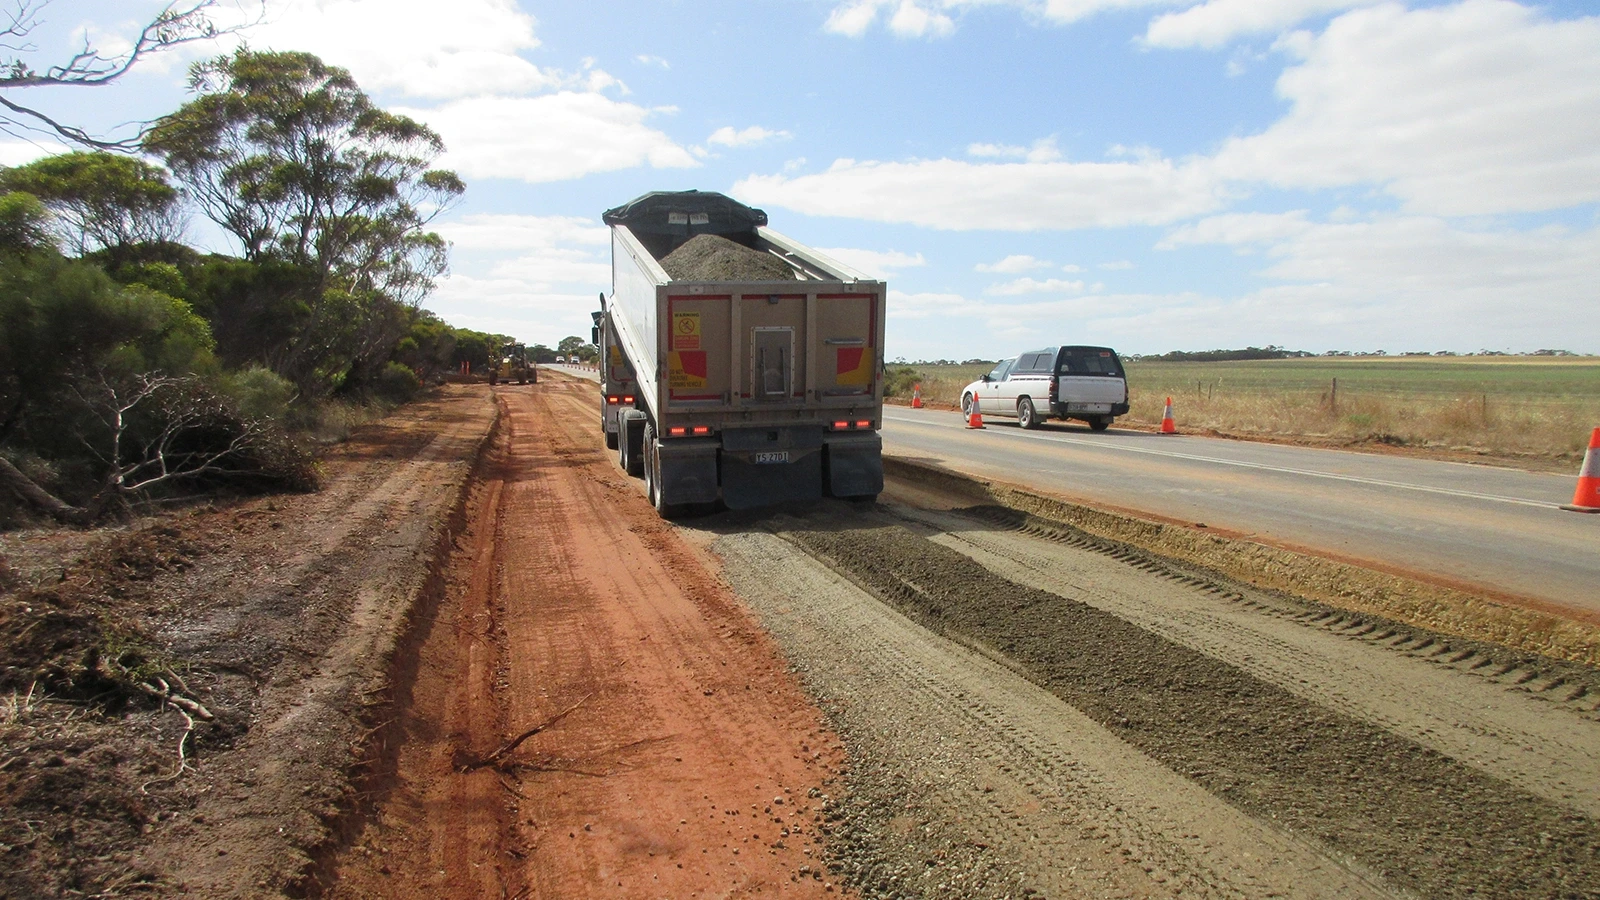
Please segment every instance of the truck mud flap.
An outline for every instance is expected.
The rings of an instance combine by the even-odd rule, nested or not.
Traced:
[[[826,438],[824,444],[824,476],[828,494],[835,497],[874,496],[882,492],[884,481],[881,437],[874,432],[870,433],[833,436]]]
[[[786,463],[757,463],[745,458],[748,454],[724,453],[722,460],[722,492],[725,505],[731,509],[747,509],[788,502],[818,500],[822,493],[822,453],[816,450],[791,452],[798,457]]]
[[[714,440],[674,440],[661,441],[659,453],[659,486],[664,502],[670,505],[716,502],[718,495],[718,443]]]

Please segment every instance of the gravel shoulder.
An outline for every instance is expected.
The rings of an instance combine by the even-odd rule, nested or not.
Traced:
[[[1078,533],[1066,536],[1010,510],[921,510],[887,504],[875,513],[833,506],[764,522],[708,526],[731,581],[762,616],[841,732],[852,759],[847,791],[836,801],[834,863],[865,896],[1141,896],[1591,896],[1600,892],[1593,695],[1578,690],[1595,672],[1568,665],[1566,691],[1548,673],[1558,662],[1473,668],[1475,655],[1416,628],[1336,617],[1315,604],[1195,576],[1182,567]],[[1272,861],[1261,874],[1236,867],[1251,859]],[[1109,853],[1085,853],[1092,835]]]

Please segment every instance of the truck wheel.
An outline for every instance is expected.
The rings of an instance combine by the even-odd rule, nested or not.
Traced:
[[[626,410],[619,418],[619,458],[626,473],[633,477],[643,476],[643,429],[648,420],[645,414],[636,410]]]
[[[604,431],[606,449],[613,450],[618,449],[618,440],[617,433],[612,431]],[[603,422],[601,427],[604,427]]]
[[[1089,420],[1089,424],[1092,430],[1097,431],[1106,431],[1112,423],[1114,417],[1106,416],[1102,416]]]
[[[660,481],[660,473],[659,442],[656,438],[653,423],[646,423],[643,439],[643,464],[648,500],[664,520],[676,518],[684,511],[681,505],[665,503]]]
[[[1040,424],[1035,408],[1030,398],[1025,397],[1018,400],[1017,414],[1020,427],[1024,429],[1037,429]]]

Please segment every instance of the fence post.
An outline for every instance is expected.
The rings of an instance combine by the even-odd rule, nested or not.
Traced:
[[[1330,395],[1330,404],[1332,412],[1337,416],[1337,392],[1338,386],[1337,381],[1337,377],[1333,377]]]

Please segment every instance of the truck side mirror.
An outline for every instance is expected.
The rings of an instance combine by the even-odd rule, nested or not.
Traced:
[[[597,326],[592,328],[592,343],[598,345],[600,342],[600,330]]]

